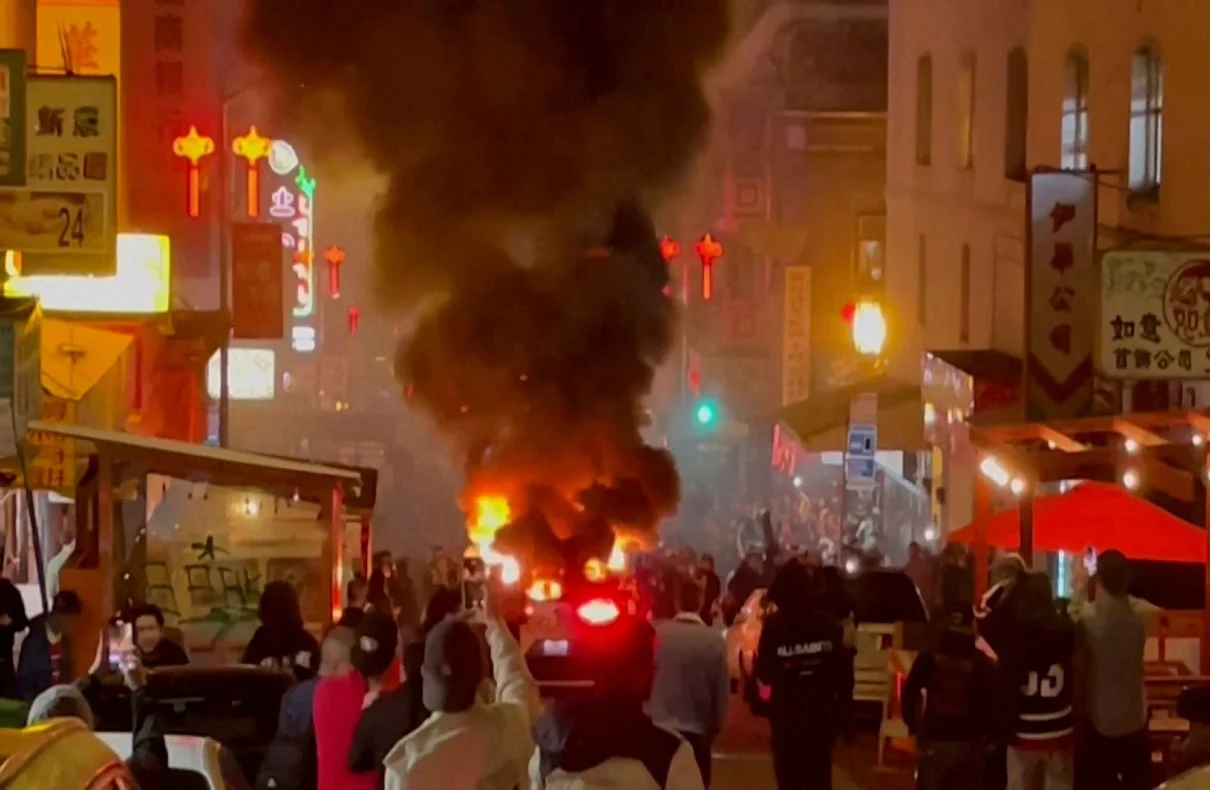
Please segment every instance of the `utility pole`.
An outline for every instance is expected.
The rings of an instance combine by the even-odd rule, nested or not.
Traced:
[[[229,99],[225,98],[222,104],[219,151],[219,180],[221,195],[219,211],[219,309],[224,323],[220,355],[220,392],[218,408],[218,434],[219,446],[225,448],[229,446],[229,432],[230,400],[229,363],[232,326],[230,285],[231,273],[230,239],[231,205],[232,190],[230,160],[232,153],[229,147],[228,112]]]

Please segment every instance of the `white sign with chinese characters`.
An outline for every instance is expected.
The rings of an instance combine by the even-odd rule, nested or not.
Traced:
[[[811,298],[811,269],[807,266],[789,266],[785,268],[782,361],[783,407],[809,398],[811,387],[811,346],[810,342]]]
[[[22,251],[22,274],[27,276],[48,274],[111,275],[116,272],[116,80],[111,77],[51,76],[29,76],[26,89],[26,148],[27,176],[25,189],[3,190],[0,201],[0,247]]]
[[[1114,251],[1103,255],[1100,280],[1101,292],[1097,339],[1097,370],[1105,377],[1130,380],[1210,378],[1210,252]]]
[[[1094,382],[1092,367],[1094,336],[1092,320],[1096,307],[1095,229],[1095,179],[1087,174],[1060,172],[1037,172],[1031,175],[1027,288],[1026,400],[1029,421],[1085,416],[1091,408]]]

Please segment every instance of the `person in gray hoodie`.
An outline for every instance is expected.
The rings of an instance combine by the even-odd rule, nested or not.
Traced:
[[[1096,606],[1082,616],[1077,625],[1084,670],[1084,689],[1088,718],[1080,751],[1078,778],[1080,787],[1119,790],[1144,790],[1149,787],[1150,757],[1147,736],[1147,718],[1144,694],[1144,651],[1147,637],[1145,617],[1132,606],[1129,596],[1130,570],[1128,561],[1120,551],[1110,550],[1098,556],[1096,579],[1098,586]]]

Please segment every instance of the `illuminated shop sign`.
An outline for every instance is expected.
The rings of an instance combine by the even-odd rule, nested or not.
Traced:
[[[290,336],[294,351],[305,353],[314,352],[316,343],[315,308],[314,198],[316,183],[301,163],[295,149],[286,141],[274,140],[266,160],[272,175],[265,179],[268,193],[268,214],[283,225],[282,242],[290,260],[293,277],[288,280],[287,298],[293,320]]]

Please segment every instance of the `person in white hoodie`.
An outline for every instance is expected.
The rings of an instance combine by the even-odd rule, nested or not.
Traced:
[[[479,634],[466,618],[450,618],[434,626],[425,639],[422,693],[425,707],[433,713],[425,723],[397,743],[384,760],[386,790],[514,790],[527,782],[527,763],[535,745],[530,730],[541,707],[537,685],[525,664],[519,645],[495,610],[490,593],[485,603],[486,634],[496,688],[495,702],[484,702],[479,693],[486,675]]]
[[[656,633],[648,622],[625,615],[602,633],[599,640],[604,654],[599,657],[593,692],[555,700],[533,727],[538,747],[529,764],[531,790],[602,790],[625,787],[629,790],[705,790],[692,745],[672,730],[657,726],[643,709],[651,695],[655,672]]]

